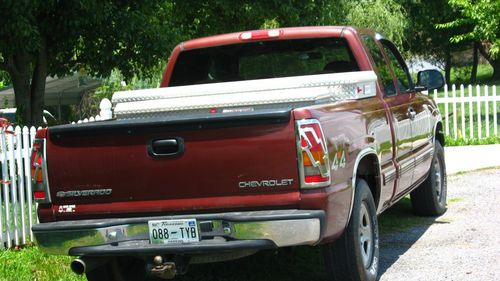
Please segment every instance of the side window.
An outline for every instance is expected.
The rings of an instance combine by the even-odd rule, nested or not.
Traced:
[[[387,64],[381,51],[375,41],[372,37],[367,35],[363,35],[362,38],[368,50],[372,57],[376,67],[378,71],[378,75],[381,83],[382,88],[386,95],[395,95],[396,92],[394,88],[394,83],[392,77],[391,72]]]
[[[382,45],[391,64],[391,66],[396,77],[397,86],[399,89],[400,93],[406,93],[410,89],[412,84],[411,81],[411,77],[405,64],[400,55],[395,53],[393,49],[395,47],[389,45],[386,41],[381,41]]]

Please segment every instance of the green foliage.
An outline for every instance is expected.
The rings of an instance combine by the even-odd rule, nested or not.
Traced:
[[[470,77],[472,66],[466,65],[462,66],[451,67],[451,84],[459,85],[461,84],[468,85],[470,81]],[[493,74],[493,68],[488,64],[478,64],[477,75],[476,85],[497,85],[499,88],[500,81],[492,80],[491,78]]]
[[[266,1],[262,0],[256,1],[205,0],[203,1],[175,1],[173,14],[177,15],[171,19],[175,26],[179,26],[183,31],[182,33],[185,39],[222,33],[263,28],[274,28],[284,26],[293,26],[316,25],[323,24],[322,17],[324,11],[329,9],[332,5],[331,1],[323,0],[298,0],[282,1],[276,0]]]
[[[496,0],[479,0],[475,1],[469,0],[449,0],[449,4],[454,8],[459,11],[460,17],[445,23],[435,25],[439,28],[446,29],[461,27],[466,27],[465,31],[450,38],[451,42],[456,43],[467,41],[485,41],[491,43],[490,53],[492,58],[498,58],[500,54],[500,1]]]
[[[114,92],[118,91],[122,91],[138,89],[151,88],[155,88],[159,87],[161,80],[161,70],[157,74],[149,78],[141,78],[137,76],[133,76],[129,81],[129,83],[125,82],[125,78],[123,74],[118,70],[113,70],[108,78],[104,78],[101,86],[97,88],[94,94],[94,98],[98,99],[99,101],[105,98],[111,99]]]
[[[406,11],[407,19],[407,28],[404,35],[406,37],[404,48],[414,56],[419,56],[436,63],[444,64],[447,50],[449,51],[450,44],[449,39],[455,30],[448,30],[436,29],[435,24],[452,20],[456,15],[448,4],[448,0],[435,0],[431,1],[417,0],[397,0]]]
[[[0,90],[5,87],[9,85],[11,83],[9,74],[7,72],[0,70]]]
[[[344,23],[349,25],[353,25],[365,28],[372,28],[384,35],[397,45],[401,46],[405,40],[405,32],[408,23],[407,18],[407,14],[400,4],[392,0],[363,0],[359,1],[346,1],[345,7],[346,9],[346,17]]]
[[[188,38],[230,32],[263,28],[275,28],[283,26],[332,25],[351,25],[376,29],[399,44],[403,42],[404,32],[407,21],[405,12],[399,4],[392,0],[366,0],[350,1],[346,0],[334,1],[323,0],[257,1],[245,1],[237,2],[229,0],[206,0],[204,1],[176,1],[174,7],[175,17],[171,20],[183,30],[183,34]]]

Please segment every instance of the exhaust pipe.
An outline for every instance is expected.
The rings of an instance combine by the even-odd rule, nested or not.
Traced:
[[[108,262],[108,259],[100,258],[85,258],[81,257],[83,258],[75,259],[70,263],[70,267],[73,272],[78,275],[82,275],[84,273],[91,271],[100,266]]]

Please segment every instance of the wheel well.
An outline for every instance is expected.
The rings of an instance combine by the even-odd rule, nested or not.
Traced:
[[[377,156],[374,154],[369,154],[361,159],[358,165],[356,176],[366,181],[370,189],[375,202],[376,207],[378,208],[379,201],[380,197],[380,170]]]
[[[441,122],[438,122],[436,126],[435,137],[435,141],[439,141],[442,147],[446,146],[445,145],[445,140],[444,136],[443,127]]]

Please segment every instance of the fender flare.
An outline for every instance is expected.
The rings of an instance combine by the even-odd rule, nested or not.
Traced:
[[[381,174],[380,163],[380,158],[378,155],[376,150],[372,147],[366,147],[359,152],[356,158],[353,169],[353,175],[351,181],[352,189],[352,193],[350,207],[347,221],[347,225],[349,223],[352,213],[356,189],[357,169],[358,171],[359,164],[366,156],[373,155],[375,156],[378,162],[378,172],[379,176]]]

